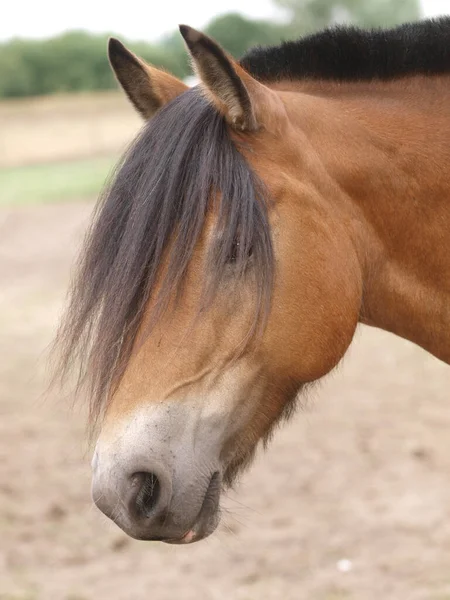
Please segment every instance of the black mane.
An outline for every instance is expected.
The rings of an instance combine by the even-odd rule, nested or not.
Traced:
[[[297,41],[287,41],[278,46],[265,48],[261,47],[251,49],[241,60],[241,65],[259,80],[268,82],[286,79],[321,79],[346,81],[372,80],[377,79],[384,80],[413,75],[434,75],[450,72],[450,16],[434,20],[426,20],[385,30],[381,29],[365,30],[352,27],[339,27],[326,30],[303,38]]]

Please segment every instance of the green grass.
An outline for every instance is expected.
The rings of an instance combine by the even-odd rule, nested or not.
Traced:
[[[92,198],[97,196],[116,161],[115,157],[102,158],[38,165],[0,169],[0,206],[7,206],[25,204],[47,203]]]

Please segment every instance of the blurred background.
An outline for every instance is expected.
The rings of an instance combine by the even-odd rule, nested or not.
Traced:
[[[450,12],[450,0],[227,0],[106,3],[94,0],[71,2],[16,0],[3,8],[0,26],[0,600],[193,600],[450,600],[450,369],[418,348],[389,334],[361,327],[343,365],[303,399],[296,417],[279,431],[267,454],[261,454],[238,488],[225,498],[223,525],[213,537],[189,548],[131,541],[92,506],[90,495],[89,450],[85,439],[83,406],[72,407],[72,399],[44,391],[47,379],[46,349],[55,331],[74,258],[82,240],[97,194],[115,162],[142,124],[117,88],[106,58],[107,35],[115,35],[146,60],[186,79],[191,73],[176,25],[183,22],[206,31],[238,58],[250,45],[278,43],[335,23],[351,22],[360,25],[389,25]]]

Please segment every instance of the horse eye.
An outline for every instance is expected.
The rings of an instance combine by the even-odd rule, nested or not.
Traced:
[[[236,263],[239,252],[240,242],[236,240],[233,244],[230,254],[227,261],[227,262],[231,264]],[[253,253],[253,250],[251,246],[248,250],[247,254],[247,258],[251,257]]]

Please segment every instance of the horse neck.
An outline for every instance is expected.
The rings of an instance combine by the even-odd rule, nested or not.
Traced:
[[[302,130],[316,151],[340,193],[328,201],[342,204],[342,210],[352,210],[352,219],[356,224],[354,233],[365,275],[363,305],[360,317],[361,322],[385,329],[420,345],[446,362],[450,362],[450,116],[448,109],[450,93],[450,76],[416,77],[389,82],[336,84],[330,83],[304,83],[300,94],[305,110],[299,111]]]

